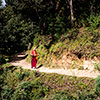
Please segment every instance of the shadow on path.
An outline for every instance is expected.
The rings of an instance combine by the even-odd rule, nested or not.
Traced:
[[[26,56],[26,52],[22,52],[17,54],[16,54],[12,57],[9,59],[9,62],[19,61],[26,58],[28,55],[28,53]]]
[[[38,69],[44,65],[42,64],[38,66],[37,69]]]

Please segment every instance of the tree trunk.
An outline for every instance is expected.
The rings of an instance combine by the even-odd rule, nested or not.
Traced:
[[[73,8],[72,0],[70,0],[69,4],[70,2],[70,6],[71,18],[71,24],[73,27],[74,23],[74,19]]]

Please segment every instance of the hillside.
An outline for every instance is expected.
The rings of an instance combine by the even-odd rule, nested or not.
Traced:
[[[3,0],[0,0],[0,5],[4,7],[0,8],[0,100],[92,100],[90,99],[96,100],[100,100],[100,78],[99,74],[100,68],[100,0],[6,0],[6,5],[3,6]],[[30,54],[31,50],[36,47],[38,55],[38,61],[37,63],[38,69],[34,70],[30,68],[31,57]]]
[[[69,69],[86,70],[86,71],[89,70],[91,72],[95,72],[97,69],[99,72],[100,68],[100,42],[100,38],[98,37],[100,33],[100,32],[99,28],[92,31],[92,32],[96,33],[93,35],[91,32],[91,28],[87,27],[86,28],[82,27],[83,28],[75,29],[71,30],[68,34],[70,35],[68,37],[67,34],[61,36],[61,37],[57,42],[53,43],[49,42],[51,41],[50,36],[49,37],[45,36],[41,36],[40,39],[42,40],[38,43],[41,45],[34,45],[33,46],[30,51],[29,49],[27,52],[28,55],[27,60],[29,63],[31,59],[30,54],[31,50],[36,46],[37,47],[37,51],[39,56],[38,57],[38,64],[42,64],[46,67],[53,68]],[[50,46],[48,49],[47,47],[50,45]],[[35,42],[33,43],[35,44]]]
[[[80,69],[73,68],[75,69],[73,69],[69,68],[71,69],[66,69],[62,67],[59,68],[59,67],[54,68],[56,67],[52,68],[50,66],[50,68],[46,66],[45,66],[42,64],[38,64],[37,67],[38,65],[37,69],[33,69],[31,68],[31,64],[26,61],[25,56],[26,56],[25,53],[27,52],[24,52],[20,53],[14,56],[11,62],[9,62],[11,65],[21,67],[25,69],[27,69],[34,70],[38,72],[39,70],[39,72],[50,73],[55,73],[63,75],[75,76],[80,77],[85,77],[83,78],[87,77],[92,78],[97,78],[98,76],[99,75],[100,75],[99,71],[96,69],[92,68],[92,66],[90,66],[91,69],[85,69],[85,70],[80,68]],[[86,64],[87,65],[83,65],[89,67],[88,64],[89,63],[90,64],[92,64],[88,62],[87,64],[86,62],[88,61],[84,61]]]
[[[9,64],[5,64],[0,67],[0,99],[7,99],[11,100],[14,99],[19,100],[17,99],[40,100],[57,100],[70,100],[74,99],[78,100],[89,99],[99,100],[100,99],[99,94],[100,96],[99,91],[100,90],[99,86],[98,81],[100,77],[99,77],[95,80],[92,78],[77,77],[73,76],[59,75],[56,73],[55,74],[53,73],[48,74],[44,73],[41,73],[37,71],[28,69],[22,69],[21,67],[13,66]],[[97,81],[98,83],[96,83]]]

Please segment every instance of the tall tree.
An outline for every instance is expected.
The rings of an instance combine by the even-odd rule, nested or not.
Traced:
[[[73,6],[73,0],[71,0],[69,1],[70,7],[71,17],[71,21],[72,27],[74,23],[74,19]]]

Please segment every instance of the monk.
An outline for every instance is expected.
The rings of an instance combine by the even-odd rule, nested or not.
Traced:
[[[37,58],[38,54],[37,56],[36,46],[31,52],[31,68],[36,68]]]

